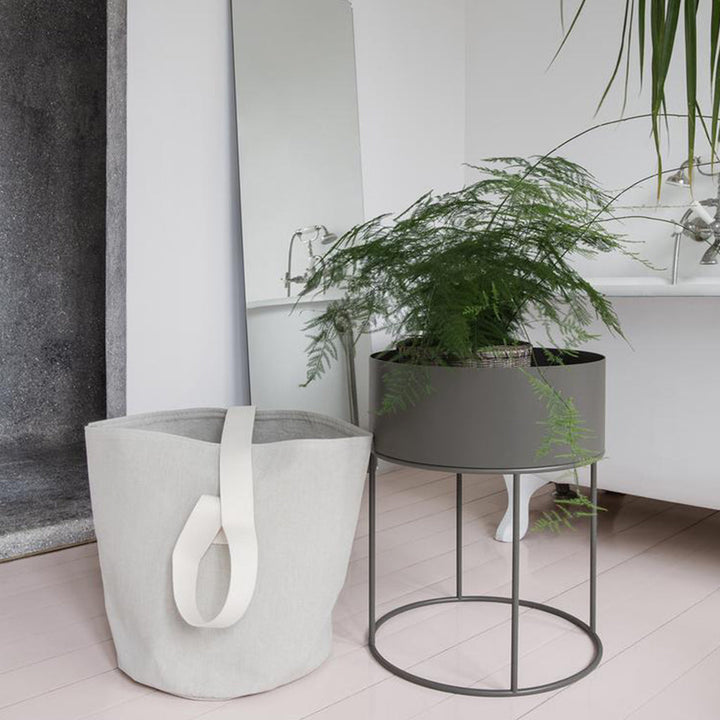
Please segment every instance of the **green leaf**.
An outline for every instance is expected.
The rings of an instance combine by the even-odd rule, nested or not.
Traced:
[[[619,49],[610,79],[607,84],[595,111],[595,115],[599,112],[616,78],[622,59],[625,48],[628,25],[628,19],[631,5],[630,0],[625,0],[624,16],[621,34],[621,41]]]
[[[672,56],[682,2],[682,0],[668,0],[666,15],[660,29],[660,34],[658,38],[660,53],[656,70],[657,75],[654,79],[654,96],[653,111],[659,112],[663,101],[665,84]],[[656,0],[659,5],[664,5],[663,0]]]
[[[582,12],[587,0],[582,0],[579,6],[567,31],[564,35],[560,45],[551,60],[548,67],[552,66],[562,50],[571,34]]]
[[[700,123],[704,136],[708,143],[711,149],[711,172],[718,155],[715,150],[715,144],[712,138],[710,130],[707,125],[704,114],[696,101],[696,116]]]
[[[717,63],[714,78],[712,102],[711,134],[712,138],[713,150],[717,146],[718,140],[720,109],[720,55],[719,53],[716,62]]]
[[[662,89],[659,80],[661,76],[662,46],[665,21],[665,13],[664,0],[651,0],[650,19],[651,45],[652,49],[651,60],[651,119],[652,135],[655,147],[658,171],[657,176],[657,195],[659,199],[662,186],[662,159],[660,143],[659,114],[662,101]]]
[[[710,57],[710,65],[711,79],[713,79],[716,71],[716,59],[718,52],[718,44],[720,40],[720,0],[712,0],[711,23]]]
[[[639,72],[641,85],[642,86],[644,76],[645,44],[646,16],[646,0],[638,0],[638,13],[637,17],[638,39],[639,61]]]
[[[694,158],[696,126],[697,66],[696,68],[697,57],[696,0],[685,0],[684,7],[684,17],[686,60],[686,87],[688,119],[687,123],[688,137],[688,172],[691,183],[692,177]]]
[[[674,46],[682,0],[667,0],[667,8],[664,0],[651,0],[651,29],[653,53],[652,58],[652,100],[651,104],[652,122],[652,133],[655,146],[658,167],[657,184],[657,196],[660,197],[662,185],[662,159],[660,139],[659,116],[663,110],[665,101],[664,92],[665,84]]]
[[[632,0],[630,11],[630,18],[627,33],[627,46],[625,70],[623,100],[621,112],[621,115],[624,115],[627,104],[628,92],[630,73],[630,68],[632,48],[632,27],[634,19],[635,7],[635,0]]]

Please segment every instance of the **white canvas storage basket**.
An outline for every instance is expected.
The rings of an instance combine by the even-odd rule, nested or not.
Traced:
[[[185,697],[225,699],[270,689],[308,673],[324,661],[330,652],[332,635],[331,614],[344,581],[360,505],[371,445],[371,434],[344,422],[312,413],[289,411],[258,411],[254,421],[241,411],[236,438],[223,437],[226,409],[198,409],[147,414],[92,423],[86,430],[91,495],[107,612],[120,668],[139,682]],[[242,506],[241,528],[218,533],[214,543],[210,544],[220,522],[232,524],[229,497],[236,499],[232,509]],[[191,545],[199,559],[196,598],[194,577],[180,576],[193,564],[186,551]],[[229,593],[231,550],[225,542],[235,547],[232,565],[234,590]],[[245,456],[241,436],[249,426]],[[183,591],[186,606],[182,615],[178,609]],[[241,470],[251,466],[250,484]],[[192,618],[194,602],[199,616]],[[210,627],[195,626],[209,620]]]

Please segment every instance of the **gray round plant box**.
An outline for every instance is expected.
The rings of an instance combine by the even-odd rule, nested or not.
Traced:
[[[571,398],[579,414],[579,420],[584,431],[580,445],[594,460],[603,456],[605,447],[605,357],[596,353],[580,352],[572,357],[566,356],[562,365],[547,364],[543,352],[535,350],[533,368],[523,369],[502,367],[478,368],[409,365],[392,362],[393,353],[384,352],[373,354],[370,359],[370,392],[372,429],[375,435],[375,451],[385,459],[411,465],[454,469],[460,472],[475,468],[502,471],[540,470],[572,466],[573,462],[569,447],[554,446],[544,455],[538,454],[547,437],[548,403],[536,393],[528,373],[548,383],[565,398]],[[414,404],[395,412],[379,414],[389,381],[394,386],[410,383],[420,390]]]

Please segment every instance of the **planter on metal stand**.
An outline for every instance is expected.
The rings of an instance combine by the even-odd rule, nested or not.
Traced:
[[[395,353],[375,353],[370,360],[370,405],[375,444],[370,470],[370,548],[369,647],[374,657],[393,674],[420,685],[447,692],[479,696],[509,696],[534,694],[557,689],[579,680],[597,667],[602,655],[602,644],[596,632],[596,568],[597,514],[590,518],[590,606],[588,623],[550,605],[519,599],[520,486],[522,473],[541,473],[573,468],[578,461],[569,458],[567,448],[555,447],[542,456],[537,455],[544,442],[548,419],[548,406],[536,393],[528,375],[540,378],[566,398],[571,398],[584,424],[586,463],[591,465],[590,501],[597,506],[597,462],[604,454],[605,418],[605,358],[600,355],[583,351],[563,358],[563,364],[548,363],[544,352],[535,350],[531,368],[414,366],[409,371],[419,373],[430,391],[411,406],[397,413],[380,413],[389,373],[398,372]],[[402,465],[456,472],[456,594],[415,602],[396,608],[376,620],[375,603],[376,466],[378,458]],[[491,602],[511,605],[511,667],[508,687],[499,689],[456,686],[414,674],[388,661],[377,647],[376,632],[385,622],[400,614],[423,606],[459,602]],[[513,521],[512,592],[510,597],[466,595],[462,586],[462,485],[464,472],[483,474],[513,474]],[[573,674],[553,682],[531,686],[519,686],[519,612],[521,606],[555,615],[582,630],[594,645],[592,661]]]

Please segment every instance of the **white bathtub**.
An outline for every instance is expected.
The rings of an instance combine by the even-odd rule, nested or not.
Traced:
[[[599,487],[606,489],[720,510],[720,464],[715,449],[720,443],[720,268],[717,276],[703,276],[673,285],[663,277],[591,277],[592,284],[612,299],[628,341],[610,335],[599,325],[595,330],[601,337],[587,348],[607,355],[607,456],[599,465]],[[347,417],[347,395],[342,363],[337,363],[324,381],[305,390],[298,387],[304,376],[306,339],[300,329],[309,313],[319,311],[327,300],[309,301],[291,315],[293,300],[282,298],[247,304],[251,355],[250,364],[253,401],[265,407],[303,407],[342,417]],[[366,360],[371,344],[364,341],[358,349],[357,367],[362,420],[366,419]]]
[[[717,449],[720,445],[720,268],[717,276],[706,276],[673,284],[660,277],[592,278],[593,285],[611,298],[627,340],[612,336],[600,326],[595,329],[601,337],[587,347],[607,356],[607,454],[599,469],[599,487],[616,491],[711,508],[720,509],[720,464]]]
[[[655,276],[633,277],[602,277],[590,278],[590,282],[599,290],[609,297],[615,298],[622,297],[693,297],[720,296],[720,275],[716,276],[706,276],[684,279],[673,285],[670,281],[662,277]]]
[[[306,298],[298,302],[297,297],[256,300],[247,302],[247,318],[251,401],[263,409],[299,409],[322,413],[346,420],[350,419],[348,388],[346,370],[341,349],[337,360],[323,377],[306,387],[301,387],[306,375],[308,339],[303,329],[307,320],[324,309],[334,296]],[[358,377],[361,425],[367,428],[367,357],[370,353],[370,338],[364,338],[358,343],[356,369]]]
[[[720,270],[718,276],[705,276],[682,281],[675,285],[660,277],[599,277],[589,279],[596,288],[611,298],[627,340],[611,336],[600,324],[592,329],[601,337],[586,347],[607,356],[606,456],[598,466],[598,487],[605,489],[652,498],[716,509],[720,509],[720,454],[715,451],[720,443]],[[548,480],[564,479],[546,476],[525,476],[521,515],[521,534],[526,530],[528,497]],[[513,532],[509,509],[497,529],[496,539],[509,542]],[[540,345],[545,340],[539,335],[533,338]]]

